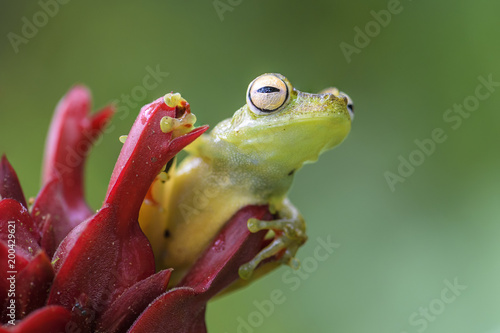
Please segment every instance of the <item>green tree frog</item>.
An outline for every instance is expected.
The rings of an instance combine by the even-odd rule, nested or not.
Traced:
[[[304,219],[287,197],[294,175],[304,164],[315,162],[321,153],[340,144],[348,135],[354,115],[352,101],[347,95],[335,88],[328,88],[318,94],[305,93],[293,88],[289,80],[280,74],[268,73],[258,77],[250,83],[246,96],[246,104],[237,111],[232,118],[222,121],[208,134],[203,135],[186,148],[189,154],[178,167],[172,166],[167,174],[159,175],[141,209],[140,222],[153,247],[158,268],[174,267],[173,280],[179,279],[186,272],[234,213],[246,205],[268,204],[271,212],[279,217],[273,221],[248,220],[248,228],[253,232],[264,229],[268,230],[275,239],[252,260],[240,268],[240,277],[248,278],[263,259],[283,252],[282,261],[292,266],[298,265],[295,255],[298,248],[307,240]]]

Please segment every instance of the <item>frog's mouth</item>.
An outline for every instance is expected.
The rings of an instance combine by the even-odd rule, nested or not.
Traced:
[[[256,161],[268,164],[283,165],[291,169],[298,169],[305,163],[315,162],[323,152],[333,148],[342,142],[350,131],[351,123],[348,116],[333,112],[326,115],[316,115],[312,117],[296,117],[283,122],[263,126],[246,127],[239,131],[233,132],[228,141],[234,144],[242,154],[249,156]]]
[[[288,131],[293,132],[288,135],[288,141],[294,145],[301,145],[306,147],[309,149],[318,151],[320,153],[333,148],[341,143],[347,136],[350,131],[351,125],[350,119],[343,114],[332,112],[331,114],[325,115],[318,114],[308,118],[297,119],[288,123]],[[289,139],[292,135],[296,137],[296,139]]]

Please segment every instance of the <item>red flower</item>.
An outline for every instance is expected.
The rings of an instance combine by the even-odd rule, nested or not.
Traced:
[[[190,113],[189,103],[183,101],[175,107],[170,107],[160,98],[142,108],[126,140],[114,169],[103,206],[94,214],[85,202],[84,195],[83,167],[91,145],[102,132],[113,113],[113,107],[108,107],[90,117],[90,94],[86,88],[77,85],[64,97],[57,107],[51,126],[47,142],[43,170],[42,188],[31,208],[27,204],[15,172],[4,155],[0,164],[0,292],[2,332],[205,332],[205,308],[208,300],[238,279],[238,267],[252,259],[266,244],[264,231],[253,234],[248,231],[246,223],[249,218],[272,219],[267,206],[248,206],[236,213],[180,283],[172,289],[167,289],[171,270],[155,271],[154,258],[149,241],[142,232],[137,221],[140,207],[150,185],[156,176],[173,156],[207,130],[206,126],[193,129],[186,134],[173,136],[171,131],[164,134],[159,125],[163,117],[178,118]]]

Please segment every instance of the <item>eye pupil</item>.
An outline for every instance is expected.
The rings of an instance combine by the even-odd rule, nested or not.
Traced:
[[[262,93],[269,93],[280,92],[280,89],[275,87],[269,86],[265,86],[260,88],[255,92]]]

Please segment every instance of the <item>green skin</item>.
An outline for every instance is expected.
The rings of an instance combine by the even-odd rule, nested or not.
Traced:
[[[240,268],[240,277],[248,278],[262,260],[285,250],[282,261],[292,266],[299,265],[294,257],[297,250],[307,239],[304,220],[298,211],[287,198],[295,173],[306,163],[315,162],[321,153],[338,145],[346,138],[351,126],[351,116],[347,106],[349,99],[335,89],[326,90],[334,93],[309,94],[294,89],[286,78],[279,76],[289,88],[289,99],[278,111],[266,113],[255,113],[248,103],[238,110],[231,119],[227,119],[218,124],[209,134],[205,134],[186,149],[190,155],[180,165],[156,196],[154,200],[162,202],[164,210],[161,223],[154,222],[154,227],[140,221],[146,233],[151,240],[159,268],[174,267],[179,279],[193,263],[232,215],[242,207],[253,204],[268,204],[271,211],[279,216],[279,220],[263,222],[251,218],[247,224],[252,232],[264,229],[284,232],[274,238],[273,242],[250,262]],[[168,237],[164,236],[167,229]]]

